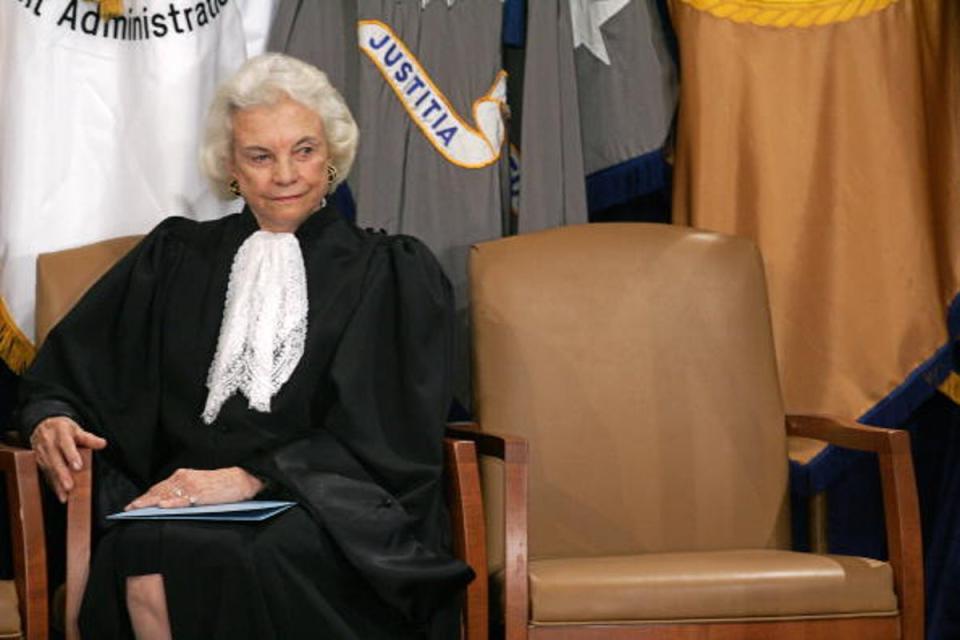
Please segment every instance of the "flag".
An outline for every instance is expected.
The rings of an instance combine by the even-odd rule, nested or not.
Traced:
[[[363,225],[414,235],[425,241],[439,257],[453,283],[462,310],[466,304],[466,258],[470,244],[502,236],[503,197],[501,175],[505,145],[504,105],[506,98],[506,81],[500,58],[501,3],[468,0],[398,3],[387,0],[364,0],[358,3],[357,44],[361,53],[358,75],[358,115],[362,136],[354,184],[359,222]]]
[[[523,69],[523,96],[514,103],[523,105],[519,111],[521,135],[519,141],[519,208],[517,227],[520,233],[540,230],[562,225],[588,222],[580,119],[570,4],[571,0],[538,0],[527,3],[527,25]]]
[[[589,216],[620,205],[629,207],[637,198],[666,189],[670,170],[663,150],[671,131],[676,106],[677,78],[668,28],[663,25],[658,0],[546,0],[529,4],[525,43],[517,41],[516,8],[504,15],[511,34],[506,59],[510,73],[522,72],[522,90],[510,93],[512,143],[517,144],[517,199],[519,203],[516,227],[522,232],[587,221]],[[631,210],[632,220],[647,213]]]
[[[504,235],[503,215],[509,199],[505,113],[506,78],[501,68],[501,1],[425,0],[398,3],[391,0],[340,0],[322,3],[299,0],[282,0],[268,47],[303,59],[326,71],[348,102],[361,129],[357,159],[348,182],[356,204],[356,220],[360,226],[416,236],[433,249],[453,285],[460,319],[456,391],[465,404],[469,396],[466,317],[467,255],[471,244]]]
[[[588,209],[594,213],[664,188],[667,183],[668,168],[663,149],[669,135],[676,107],[677,81],[675,66],[655,0],[615,0],[604,2],[585,0],[570,0],[577,85]]]
[[[672,0],[671,7],[682,62],[673,212],[694,226],[751,237],[764,255],[785,406],[791,413],[833,413],[884,426],[910,428],[914,440],[925,531],[928,587],[928,638],[958,637],[960,621],[954,604],[960,589],[960,547],[953,542],[959,521],[952,506],[960,496],[960,449],[953,443],[932,455],[930,441],[959,427],[954,354],[960,334],[960,27],[960,4],[949,0]],[[852,467],[847,453],[831,447],[813,461],[817,488],[830,487],[831,549],[876,554],[883,528],[879,499],[872,514],[869,466]]]
[[[96,4],[75,0],[6,0],[0,4],[0,358],[16,372],[29,363],[33,353],[34,268],[36,255],[116,236],[146,232],[163,217],[174,214],[202,219],[220,216],[227,208],[211,195],[199,173],[197,155],[205,113],[216,86],[251,54],[263,49],[274,5],[273,0],[168,0],[160,4],[146,0],[126,0],[122,16],[102,20]]]
[[[932,34],[923,16],[927,0],[885,2],[782,0],[675,0],[672,7],[683,62],[674,211],[694,226],[748,236],[757,242],[765,258],[786,407],[792,411],[826,412],[858,417],[889,401],[913,372],[921,373],[919,383],[934,390],[947,374],[933,359],[949,341],[948,309],[960,286],[960,147],[957,96],[947,96],[942,89],[958,86],[926,53],[925,38],[931,45],[949,40],[945,22]],[[952,38],[960,36],[955,20]]]

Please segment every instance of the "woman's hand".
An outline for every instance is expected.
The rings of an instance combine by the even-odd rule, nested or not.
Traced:
[[[35,451],[37,463],[43,471],[48,483],[63,504],[74,486],[72,471],[82,470],[82,462],[77,449],[83,447],[98,450],[107,446],[106,440],[82,429],[73,419],[63,416],[54,416],[43,420],[36,426],[30,439],[31,448]]]
[[[247,500],[259,493],[263,487],[263,482],[240,467],[230,467],[221,469],[209,470],[179,469],[166,479],[154,485],[145,493],[126,506],[125,510],[152,507],[170,508],[204,504],[219,504]]]

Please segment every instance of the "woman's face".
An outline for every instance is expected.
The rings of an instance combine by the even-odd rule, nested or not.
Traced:
[[[231,173],[237,181],[242,195],[253,211],[261,229],[274,232],[294,232],[311,213],[317,210],[328,189],[327,161],[328,153],[323,123],[317,113],[298,102],[286,97],[274,104],[239,110],[233,116],[233,149],[231,161]]]

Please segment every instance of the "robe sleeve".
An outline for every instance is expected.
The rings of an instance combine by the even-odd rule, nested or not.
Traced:
[[[343,553],[380,596],[412,620],[423,621],[452,598],[472,577],[472,570],[449,554],[449,525],[444,505],[442,475],[443,461],[442,438],[450,398],[453,337],[452,295],[450,285],[430,251],[411,237],[378,237],[369,240],[378,243],[369,263],[360,299],[334,353],[328,376],[337,398],[314,433],[246,465],[249,471],[268,477],[294,492],[334,539]]]
[[[38,423],[46,417],[64,415],[74,418],[86,429],[108,439],[108,446],[104,454],[133,477],[145,482],[151,461],[152,441],[156,429],[159,381],[159,340],[166,294],[166,276],[178,261],[181,245],[172,235],[172,229],[189,221],[171,217],[159,225],[99,280],[51,331],[36,358],[21,379],[18,427],[28,438]],[[137,429],[122,428],[136,423]]]

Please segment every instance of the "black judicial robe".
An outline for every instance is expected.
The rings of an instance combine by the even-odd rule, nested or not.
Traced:
[[[96,458],[95,510],[102,528],[81,613],[81,630],[90,638],[128,637],[130,630],[123,603],[124,576],[160,571],[164,576],[172,628],[175,638],[457,638],[459,594],[473,572],[449,554],[449,529],[442,488],[442,433],[451,395],[452,306],[450,286],[433,256],[417,239],[361,232],[329,206],[312,215],[297,231],[306,267],[309,307],[305,353],[289,380],[273,398],[269,414],[252,410],[239,392],[226,401],[212,426],[201,422],[207,372],[215,352],[232,260],[240,244],[259,227],[249,209],[210,223],[171,217],[163,222],[96,284],[51,333],[21,383],[21,424],[27,435],[44,416],[69,415],[110,443]],[[101,519],[179,468],[213,469],[235,465],[269,480],[271,491],[297,499],[299,506],[263,524],[161,522],[109,524]]]

